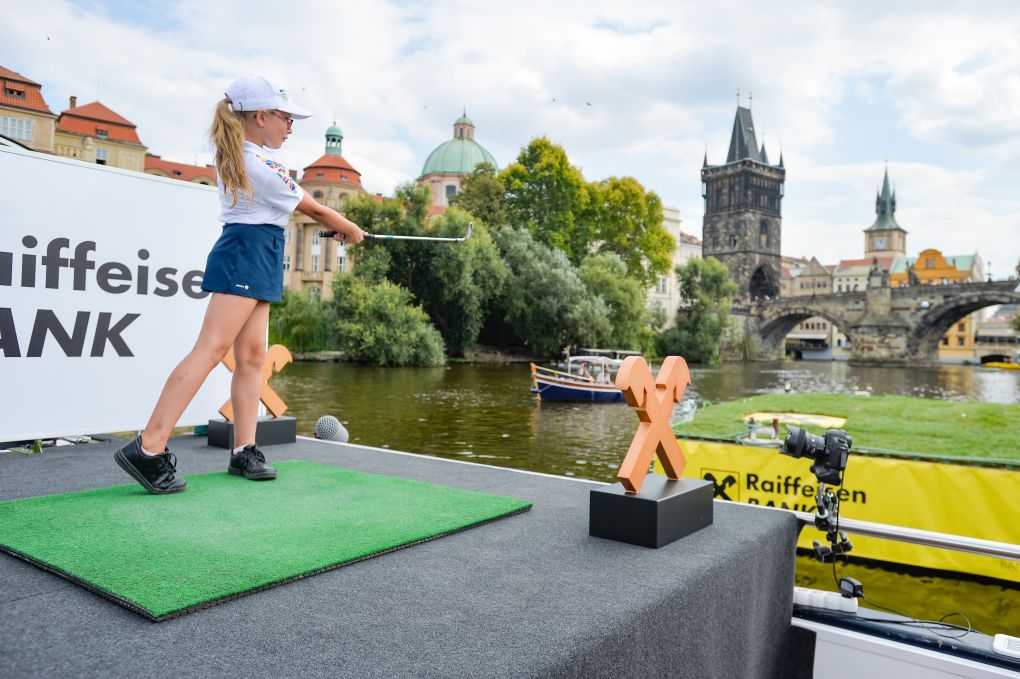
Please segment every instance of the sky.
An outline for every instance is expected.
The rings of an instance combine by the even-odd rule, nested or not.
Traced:
[[[774,162],[782,151],[787,169],[782,229],[783,255],[817,257],[823,264],[863,257],[864,231],[875,219],[875,197],[887,165],[898,198],[897,221],[907,232],[908,256],[930,247],[949,255],[978,253],[995,279],[1014,273],[1020,252],[1020,3],[1011,0],[856,2],[791,1],[641,2],[450,1],[368,2],[228,0],[167,2],[34,0],[0,5],[0,64],[42,84],[42,92],[54,114],[66,110],[71,94],[82,104],[98,100],[134,123],[148,150],[169,160],[205,164],[213,157],[205,137],[215,104],[232,79],[259,72],[317,116],[297,123],[278,159],[300,170],[323,154],[325,128],[335,120],[344,131],[343,156],[361,172],[365,189],[389,195],[398,184],[416,179],[430,151],[452,136],[454,120],[465,110],[476,126],[476,139],[505,167],[530,140],[542,134],[563,147],[588,181],[632,175],[681,214],[681,230],[701,237],[700,169],[705,152],[711,165],[724,163],[737,104],[751,106],[757,133]]]

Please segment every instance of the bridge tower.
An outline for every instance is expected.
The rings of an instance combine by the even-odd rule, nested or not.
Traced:
[[[886,167],[881,194],[876,194],[876,221],[865,230],[865,258],[903,257],[906,253],[906,238],[907,232],[895,221],[896,201],[895,190],[891,191],[888,173],[888,167]]]
[[[738,298],[745,303],[756,299],[777,298],[780,293],[781,202],[784,195],[785,171],[781,153],[778,165],[770,164],[764,144],[758,145],[750,109],[738,105],[726,161],[724,165],[709,165],[706,152],[702,170],[702,194],[705,200],[705,210],[703,222],[703,257],[716,257],[728,268],[739,289]]]

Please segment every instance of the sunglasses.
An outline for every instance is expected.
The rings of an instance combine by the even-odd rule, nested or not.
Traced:
[[[272,113],[284,121],[288,128],[292,127],[294,122],[294,118],[281,112],[277,110],[271,110],[268,112]]]

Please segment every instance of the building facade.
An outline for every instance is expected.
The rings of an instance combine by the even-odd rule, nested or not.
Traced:
[[[429,186],[434,212],[443,212],[449,205],[449,199],[459,191],[462,178],[472,172],[479,163],[487,163],[498,170],[498,165],[492,155],[475,140],[475,124],[466,116],[466,112],[454,122],[453,138],[445,142],[432,151],[424,163],[421,174],[416,181],[420,185]]]
[[[52,153],[54,149],[54,124],[57,117],[49,108],[41,92],[42,85],[0,65],[0,134],[35,151]]]
[[[660,276],[655,286],[649,289],[646,294],[646,307],[655,315],[662,314],[664,319],[663,329],[675,324],[676,313],[682,302],[682,294],[675,273],[676,267],[685,264],[693,258],[700,258],[702,253],[702,242],[691,234],[684,233],[681,229],[680,211],[676,208],[663,207],[663,228],[673,237],[675,242],[669,275]]]
[[[731,276],[738,286],[738,299],[746,303],[756,299],[775,298],[781,294],[781,204],[784,194],[785,172],[781,155],[778,165],[771,165],[763,143],[758,147],[750,108],[737,107],[726,163],[718,166],[709,165],[706,153],[701,173],[705,212],[703,223],[702,244],[704,257],[716,257],[729,269]]]
[[[285,230],[284,267],[284,286],[310,296],[327,300],[332,298],[332,281],[335,272],[349,272],[353,265],[345,245],[330,238],[322,238],[318,235],[323,227],[309,217],[294,211]],[[353,197],[365,193],[361,180],[361,174],[342,155],[343,132],[335,123],[326,130],[325,154],[303,169],[299,185],[319,202],[342,213],[345,203]]]

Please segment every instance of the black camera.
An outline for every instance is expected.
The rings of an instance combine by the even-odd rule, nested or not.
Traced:
[[[821,482],[836,485],[841,484],[841,473],[845,470],[853,439],[844,430],[828,430],[824,437],[811,434],[800,428],[788,425],[788,431],[781,453],[797,458],[806,456],[816,461],[809,468]]]

